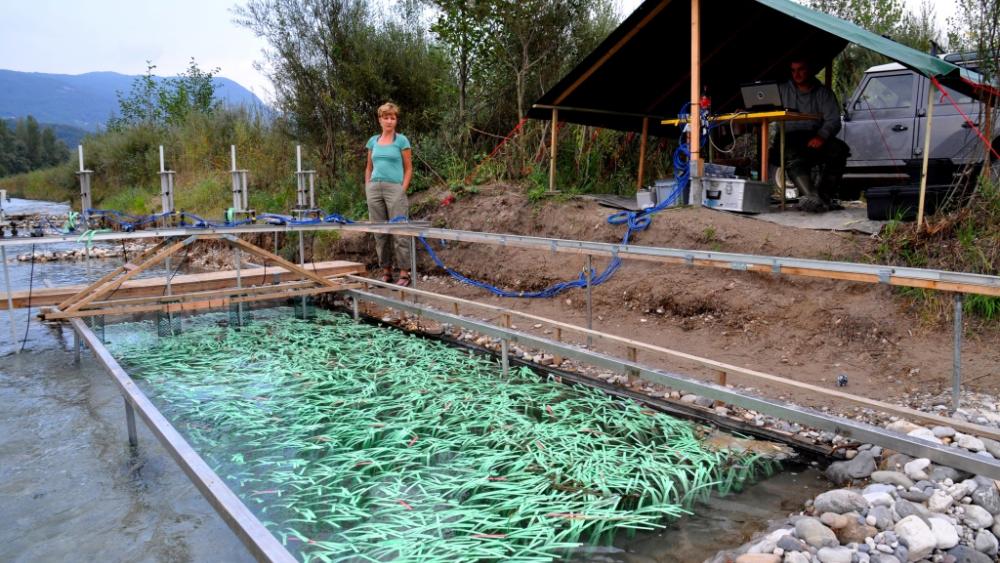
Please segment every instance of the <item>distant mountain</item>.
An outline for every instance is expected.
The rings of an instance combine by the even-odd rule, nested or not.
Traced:
[[[0,69],[0,118],[14,118],[33,115],[39,122],[53,124],[65,124],[91,131],[103,126],[118,109],[117,91],[129,95],[133,81],[138,77],[111,72],[96,72],[74,75],[22,72]],[[215,77],[216,96],[228,105],[262,105],[262,101],[254,94],[236,82],[227,78]]]

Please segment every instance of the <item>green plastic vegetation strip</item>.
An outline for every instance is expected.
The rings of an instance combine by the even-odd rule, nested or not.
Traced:
[[[353,323],[349,317],[322,312],[312,321],[271,317],[238,330],[209,324],[169,339],[135,338],[112,345],[112,351],[142,383],[162,410],[281,540],[305,561],[552,561],[583,542],[610,543],[618,534],[655,529],[687,513],[692,503],[713,491],[725,493],[751,479],[756,471],[772,471],[771,462],[750,454],[714,450],[703,445],[705,429],[588,388],[545,382],[525,368],[503,377],[497,365],[482,357],[395,331]]]

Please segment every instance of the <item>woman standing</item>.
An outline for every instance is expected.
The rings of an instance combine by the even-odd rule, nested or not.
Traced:
[[[396,132],[400,108],[392,103],[385,103],[377,109],[381,133],[369,139],[367,146],[367,162],[365,176],[365,192],[370,221],[385,222],[398,217],[408,218],[408,202],[406,194],[412,175],[412,164],[411,145],[405,136]],[[410,259],[409,246],[405,239],[385,234],[375,234],[376,247],[379,265],[383,270],[382,281],[392,282],[394,248],[395,264],[399,267],[398,286],[409,286],[411,282],[408,266]]]

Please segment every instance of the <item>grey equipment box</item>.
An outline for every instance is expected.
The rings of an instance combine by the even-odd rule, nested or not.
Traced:
[[[703,177],[701,180],[703,188],[702,205],[714,209],[746,213],[762,213],[768,211],[772,189],[772,185],[739,178],[727,178]]]

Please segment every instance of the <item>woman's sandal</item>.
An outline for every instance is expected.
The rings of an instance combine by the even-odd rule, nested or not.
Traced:
[[[381,277],[381,281],[385,283],[392,283],[392,274],[387,272],[384,272]]]
[[[405,274],[401,274],[397,280],[396,285],[403,287],[409,287],[411,284],[411,279],[409,273]]]

